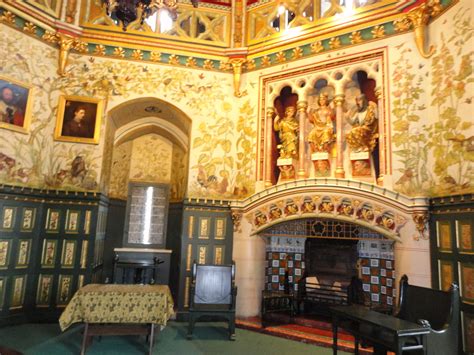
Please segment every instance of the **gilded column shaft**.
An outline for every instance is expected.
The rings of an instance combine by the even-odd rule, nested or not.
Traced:
[[[383,185],[383,180],[386,173],[386,164],[385,145],[386,141],[385,132],[385,126],[384,128],[385,122],[383,112],[383,98],[382,89],[378,88],[375,93],[377,98],[378,112],[378,118],[379,116],[378,122],[379,144],[379,165],[380,171],[377,180],[378,185]]]
[[[275,114],[275,110],[273,107],[269,107],[266,112],[265,145],[265,171],[264,175],[265,179],[265,186],[268,187],[273,185],[272,180],[272,152],[273,122],[273,118]]]
[[[297,108],[299,115],[299,157],[298,172],[297,174],[298,178],[306,178],[307,175],[305,167],[306,158],[305,155],[305,127],[307,119],[307,108],[308,106],[306,101],[298,101],[297,104]]]
[[[344,101],[344,95],[339,94],[335,96],[334,101],[336,105],[336,155],[337,153],[336,162],[336,167],[335,174],[336,178],[344,178],[345,174],[343,162],[343,110],[342,106]]]

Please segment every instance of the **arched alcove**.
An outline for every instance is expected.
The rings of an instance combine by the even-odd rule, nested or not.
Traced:
[[[104,158],[104,167],[108,170],[104,175],[104,183],[110,197],[126,200],[128,181],[136,181],[156,183],[165,183],[170,185],[170,201],[178,201],[183,199],[186,192],[189,154],[189,144],[191,128],[191,120],[186,114],[171,103],[153,97],[147,97],[127,101],[111,109],[108,113],[108,119],[106,130],[107,137]]]

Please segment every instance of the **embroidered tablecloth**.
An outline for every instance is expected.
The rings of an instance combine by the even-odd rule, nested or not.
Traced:
[[[105,284],[90,284],[78,290],[69,303],[62,314],[59,320],[60,328],[64,331],[75,322],[98,323],[153,323],[165,326],[168,320],[173,313],[174,303],[168,286],[164,285],[127,285]]]

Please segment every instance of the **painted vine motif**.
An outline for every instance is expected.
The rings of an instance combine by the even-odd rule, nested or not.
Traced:
[[[429,71],[425,72],[425,64],[412,65],[411,50],[403,44],[399,46],[400,56],[394,63],[395,67],[393,75],[394,95],[392,114],[395,118],[393,125],[394,134],[392,138],[394,153],[399,156],[402,167],[397,170],[403,175],[395,181],[395,189],[409,195],[424,195],[433,196],[469,192],[473,190],[472,181],[474,181],[474,137],[472,115],[468,112],[472,112],[472,84],[474,80],[472,69],[472,57],[474,52],[469,45],[473,35],[474,29],[470,23],[469,13],[461,8],[453,17],[453,33],[448,37],[442,32],[440,36],[440,44],[431,60]],[[422,85],[431,76],[431,93],[426,93]],[[424,104],[427,94],[432,95],[428,109]]]
[[[470,22],[470,13],[461,8],[454,16],[453,34],[448,38],[441,32],[441,46],[432,59],[431,67],[432,75],[432,99],[431,104],[435,109],[437,120],[430,128],[428,147],[433,150],[434,162],[434,174],[439,178],[433,192],[435,194],[462,193],[474,189],[471,185],[474,180],[474,136],[472,128],[474,124],[472,117],[472,85],[474,78],[472,67],[472,59],[473,55],[472,42],[474,28]],[[471,106],[470,110],[462,109],[467,106]],[[460,57],[460,62],[456,59]]]
[[[192,148],[200,152],[197,162],[192,168],[197,169],[196,179],[191,187],[191,193],[204,194],[208,196],[218,196],[230,198],[246,196],[254,190],[254,183],[252,179],[253,159],[254,149],[253,145],[256,136],[254,113],[253,108],[247,100],[240,108],[237,124],[231,120],[231,106],[229,102],[224,102],[221,110],[217,110],[214,114],[214,119],[209,122],[202,122],[198,128],[199,135],[194,138]],[[231,152],[233,145],[237,153],[235,157]]]

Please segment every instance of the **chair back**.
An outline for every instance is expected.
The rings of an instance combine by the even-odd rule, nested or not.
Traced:
[[[196,304],[212,304],[216,305],[221,304],[233,304],[232,291],[234,281],[235,265],[204,265],[194,264],[193,269],[193,276],[195,285],[194,302]]]

